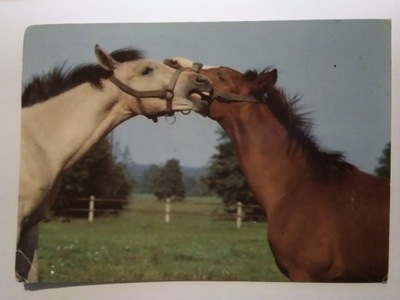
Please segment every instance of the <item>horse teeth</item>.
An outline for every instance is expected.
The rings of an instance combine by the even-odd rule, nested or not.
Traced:
[[[202,92],[201,95],[201,99],[206,101],[209,102],[210,102],[210,101],[212,98],[212,93],[208,92]]]

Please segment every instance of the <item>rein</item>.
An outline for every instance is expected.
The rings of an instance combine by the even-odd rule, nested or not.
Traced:
[[[173,115],[172,106],[172,101],[174,97],[174,89],[182,70],[176,69],[171,78],[169,83],[165,89],[156,90],[148,91],[138,91],[130,87],[122,82],[117,78],[113,75],[108,79],[120,89],[126,93],[136,98],[137,102],[138,100],[139,107],[146,117],[150,118],[156,123],[158,118],[149,116],[146,112],[144,107],[140,100],[143,98],[160,98],[166,100],[167,115],[171,116]]]

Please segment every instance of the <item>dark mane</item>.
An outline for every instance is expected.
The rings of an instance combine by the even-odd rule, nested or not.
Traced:
[[[22,107],[28,107],[40,102],[45,101],[77,86],[86,82],[90,83],[97,88],[101,88],[101,80],[112,75],[112,71],[107,70],[97,64],[83,64],[72,68],[66,69],[65,64],[55,68],[46,74],[41,76],[34,76],[29,83],[24,86],[22,96]],[[111,52],[111,56],[116,60],[120,62],[124,62],[136,60],[142,58],[142,54],[141,51],[131,48],[125,48]]]
[[[307,156],[308,162],[315,171],[317,176],[328,179],[334,174],[347,170],[356,170],[355,166],[345,161],[343,153],[335,151],[325,151],[321,149],[317,142],[315,137],[312,133],[312,129],[314,125],[312,121],[309,117],[310,112],[300,112],[301,108],[297,105],[301,98],[297,96],[288,99],[282,89],[274,87],[260,96],[254,95],[259,101],[267,105],[271,112],[288,132],[288,152],[291,153],[297,149],[302,149]],[[259,75],[269,71],[269,69],[265,69],[259,72],[253,70],[247,71],[244,75],[244,79],[248,81],[254,81]]]

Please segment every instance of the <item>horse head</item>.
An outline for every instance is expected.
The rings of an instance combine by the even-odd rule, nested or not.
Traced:
[[[274,87],[277,80],[277,71],[276,69],[266,72],[262,72],[258,73],[253,71],[246,72],[245,74],[231,68],[222,66],[202,66],[198,71],[199,73],[208,77],[212,82],[214,89],[212,100],[209,109],[209,117],[216,120],[222,115],[220,114],[226,115],[228,110],[233,108],[228,108],[228,104],[234,102],[250,102],[261,101],[265,93],[267,93]],[[189,59],[178,57],[164,60],[164,63],[173,68],[185,70],[193,69],[195,63]]]
[[[212,85],[210,80],[205,76],[189,70],[177,70],[157,61],[147,59],[119,62],[96,44],[95,52],[98,60],[102,67],[111,72],[112,74],[108,79],[118,87],[120,101],[125,101],[132,113],[145,115],[151,118],[155,118],[161,115],[172,114],[177,111],[184,111],[188,110],[201,111],[208,105],[206,101],[212,92]]]

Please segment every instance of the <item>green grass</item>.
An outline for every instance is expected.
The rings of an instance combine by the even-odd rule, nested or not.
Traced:
[[[182,203],[171,203],[171,223],[165,224],[163,214],[164,204],[156,201],[150,196],[135,195],[128,207],[129,211],[117,217],[104,217],[95,219],[93,223],[80,219],[74,219],[67,223],[62,223],[57,220],[41,224],[39,258],[41,277],[42,282],[91,282],[95,281],[116,282],[205,280],[276,281],[287,281],[277,268],[266,242],[266,223],[244,223],[241,229],[237,229],[234,222],[215,217],[215,212],[222,209],[214,204],[220,201],[215,198],[192,198]],[[173,214],[183,212],[190,214],[186,216]],[[211,205],[198,205],[202,201]],[[150,211],[161,213],[153,216]]]

